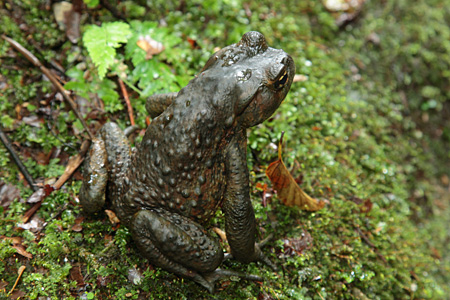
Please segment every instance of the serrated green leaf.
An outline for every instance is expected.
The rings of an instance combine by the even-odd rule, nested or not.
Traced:
[[[105,23],[101,26],[103,27],[107,36],[108,45],[112,47],[116,48],[120,46],[120,43],[126,43],[128,39],[128,38],[131,34],[130,26],[126,23],[120,22],[113,22],[111,23]]]
[[[89,26],[83,37],[83,41],[95,65],[98,69],[100,79],[103,79],[108,69],[114,62],[116,54],[115,48],[120,47],[120,43],[125,43],[131,34],[130,27],[128,24],[121,22],[115,22],[111,23],[104,23],[101,27],[93,25]]]
[[[85,82],[84,75],[84,71],[77,68],[77,67],[73,67],[66,71],[66,75],[71,78],[80,82]]]

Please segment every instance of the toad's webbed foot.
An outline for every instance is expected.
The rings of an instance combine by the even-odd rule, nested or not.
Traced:
[[[235,271],[222,269],[216,269],[215,271],[207,273],[202,274],[205,280],[214,288],[214,284],[219,280],[226,278],[232,277],[233,276],[238,277],[245,280],[256,281],[261,281],[265,280],[261,277],[256,275],[248,274],[246,274],[242,272]]]
[[[260,261],[264,263],[268,266],[274,271],[277,271],[278,269],[276,265],[271,261],[270,261],[268,257],[264,255],[262,251],[260,251],[260,255],[259,260]],[[260,249],[264,247],[267,243],[269,241],[273,238],[273,234],[271,232],[266,238],[262,240],[257,244],[254,246],[257,247]]]
[[[254,248],[256,260],[254,261],[259,261],[265,264],[270,267],[273,271],[277,271],[279,269],[278,268],[268,257],[264,255],[263,251],[261,250],[267,243],[269,241],[273,238],[273,234],[269,234],[266,238],[255,244],[255,248]],[[230,253],[226,253],[224,256],[224,261],[226,261],[233,258],[233,255]]]

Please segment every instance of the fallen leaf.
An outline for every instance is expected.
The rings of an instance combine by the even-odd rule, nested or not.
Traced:
[[[267,191],[268,187],[266,183],[264,183],[264,185],[258,182],[256,185],[256,188],[262,191],[262,203],[263,207],[266,207],[267,205]]]
[[[18,222],[17,227],[25,230],[34,230],[39,227],[37,226],[39,225],[37,220],[32,220],[29,222],[19,223]]]
[[[260,292],[258,295],[257,300],[274,300],[275,298],[269,294],[265,292]]]
[[[53,4],[53,10],[55,19],[61,29],[65,29],[66,18],[65,14],[73,9],[73,7],[72,3],[71,3],[63,1]]]
[[[81,224],[77,224],[73,225],[71,229],[73,230],[71,231],[80,232],[84,229],[83,228]]]
[[[113,225],[116,224],[120,223],[120,221],[113,211],[109,210],[105,210],[106,215],[107,214],[110,221]]]
[[[81,287],[85,285],[84,279],[81,272],[80,266],[72,266],[71,270],[70,271],[70,279],[75,281],[77,282],[77,286]]]
[[[188,37],[187,36],[187,40],[191,47],[191,49],[200,49],[200,47],[197,42],[197,41]]]
[[[74,4],[64,1],[53,4],[53,8],[55,19],[59,25],[60,29],[65,30],[66,34],[70,41],[74,44],[78,42],[80,35],[80,31],[79,27],[81,16],[80,11],[80,6],[79,1],[73,1],[76,3]]]
[[[231,253],[231,250],[228,243],[225,231],[217,227],[213,227],[212,229],[221,239],[226,245],[225,248],[227,252],[227,253]]]
[[[0,182],[0,206],[4,208],[8,208],[11,203],[15,200],[20,198],[20,190],[15,186],[11,184],[7,184],[3,182]]]
[[[16,249],[17,253],[27,258],[32,259],[33,257],[31,253],[27,252],[25,247],[21,244],[13,244],[12,248]]]
[[[433,247],[431,247],[431,250],[430,248],[433,257],[440,260],[442,257],[442,256],[439,250]]]
[[[360,206],[360,213],[369,213],[371,210],[373,206],[373,204],[370,199],[368,199],[364,200],[360,198],[355,196],[352,196],[348,199]]]
[[[20,290],[16,290],[12,292],[9,296],[9,297],[11,300],[20,299],[24,299],[24,297],[26,294],[26,293]]]
[[[104,276],[98,275],[97,278],[96,282],[98,286],[104,287],[109,286],[107,285],[111,283],[111,276]]]
[[[284,244],[283,245],[283,251],[284,252],[280,253],[279,257],[291,257],[297,255],[302,255],[304,250],[310,249],[312,245],[313,240],[311,236],[307,231],[303,231],[301,235],[301,238],[287,238],[283,240]]]
[[[323,208],[326,203],[322,200],[317,200],[312,198],[301,189],[287,169],[282,159],[282,143],[284,132],[283,132],[278,149],[278,160],[269,165],[266,171],[266,175],[268,176],[284,205],[289,206],[296,206],[304,210],[311,211],[316,211]]]
[[[38,116],[34,115],[35,116],[27,116],[23,117],[22,121],[26,124],[35,127],[40,128],[42,125],[42,120]]]
[[[373,204],[370,199],[366,199],[364,202],[362,207],[361,208],[361,213],[368,213],[372,210]]]
[[[444,174],[443,174],[440,179],[441,179],[442,184],[446,186],[448,186],[450,184],[450,180],[448,176]]]
[[[151,37],[147,35],[143,37],[142,37],[137,41],[137,45],[146,52],[146,58],[147,60],[152,58],[154,56],[153,55],[161,53],[165,48],[162,43],[159,42],[151,38]]]
[[[3,290],[8,286],[9,282],[3,281],[4,280],[0,281],[0,290]]]
[[[217,227],[213,227],[212,229],[223,241],[227,241],[226,233],[221,229]]]
[[[142,272],[139,270],[135,268],[137,267],[133,267],[129,269],[128,270],[128,278],[129,282],[130,282],[135,285],[139,285],[142,281],[143,277]]]
[[[40,188],[40,189],[36,191],[27,199],[27,203],[32,204],[40,202],[47,196],[47,194],[44,188]]]
[[[10,240],[12,244],[18,244],[22,243],[23,239],[22,237],[7,237],[2,235],[1,237],[0,235],[0,239]]]
[[[266,191],[267,189],[267,184],[265,183],[263,184],[259,182],[256,183],[256,188],[262,191]]]

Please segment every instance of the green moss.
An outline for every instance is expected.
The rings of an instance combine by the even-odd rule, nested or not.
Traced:
[[[32,34],[34,41],[42,41],[42,59],[59,58],[68,68],[67,75],[73,79],[67,86],[86,98],[97,97],[103,99],[108,116],[126,121],[114,75],[123,71],[128,82],[149,93],[156,90],[173,91],[184,85],[201,67],[217,45],[221,47],[237,41],[245,31],[257,30],[265,34],[271,46],[284,49],[294,57],[298,74],[304,75],[304,81],[294,83],[290,93],[273,118],[250,132],[248,161],[252,177],[252,195],[261,237],[273,232],[274,238],[263,251],[281,268],[277,273],[260,264],[244,265],[228,260],[223,267],[259,275],[265,278],[263,283],[249,282],[235,278],[219,282],[215,299],[254,299],[267,297],[286,299],[441,299],[450,293],[448,286],[450,269],[448,222],[450,206],[447,193],[436,181],[448,175],[448,110],[449,18],[449,0],[418,1],[415,5],[403,1],[366,2],[363,12],[356,21],[340,29],[319,1],[250,3],[244,4],[239,1],[190,1],[181,7],[169,1],[154,1],[150,8],[145,1],[122,1],[124,17],[138,18],[129,23],[134,35],[124,51],[118,50],[116,57],[120,63],[105,80],[100,81],[91,62],[84,59],[85,51],[64,43],[64,34],[59,32],[44,2],[22,1],[19,7],[23,13],[22,19],[29,27],[38,28]],[[30,230],[16,230],[29,205],[16,201],[6,209],[0,209],[0,236],[22,236],[24,246],[34,257],[28,261],[16,253],[9,240],[0,240],[0,272],[11,290],[20,265],[28,265],[17,288],[31,297],[106,299],[110,297],[121,299],[155,298],[206,299],[212,297],[192,282],[155,268],[139,255],[125,227],[112,227],[105,213],[87,217],[80,223],[81,210],[76,200],[80,182],[74,181],[44,200],[36,216],[48,223],[37,239]],[[54,90],[47,81],[34,80],[40,76],[39,70],[32,68],[15,68],[16,60],[7,55],[9,47],[1,40],[0,48],[1,79],[9,88],[0,91],[1,123],[11,131],[10,138],[24,147],[47,152],[55,148],[67,150],[66,143],[79,144],[72,135],[74,117],[60,105],[52,131],[45,126],[37,128],[21,123],[15,125],[15,106],[27,103],[28,114],[39,114],[41,96]],[[294,166],[293,177],[302,179],[302,188],[315,197],[328,199],[329,203],[323,210],[312,213],[282,206],[276,196],[269,198],[267,207],[263,207],[257,183],[269,183],[263,174],[264,167],[277,158],[276,147],[282,131],[286,132],[283,159],[288,166]],[[150,62],[135,53],[135,39],[149,30],[165,44],[166,50]],[[17,171],[9,161],[4,148],[0,147],[1,179],[20,186],[23,200],[31,194],[31,190],[24,188]],[[45,167],[30,160],[24,160],[34,178],[58,177],[64,169],[54,158]],[[7,4],[2,19],[2,30],[25,46],[26,41]],[[116,21],[109,11],[93,9],[85,24]],[[285,241],[311,236],[308,246],[298,254],[289,252]],[[69,271],[75,265],[79,266],[86,288],[79,293]],[[137,124],[145,124],[142,99],[137,101]],[[149,68],[164,79],[157,82],[145,75]],[[67,58],[61,59],[57,49],[58,44],[66,50]],[[128,278],[131,271],[139,273],[140,280],[134,282]],[[201,49],[193,49],[187,38],[198,45]],[[222,226],[221,213],[214,222]],[[163,16],[167,26],[157,25]],[[139,98],[138,93],[131,92],[131,99]],[[76,223],[81,229],[73,230]]]

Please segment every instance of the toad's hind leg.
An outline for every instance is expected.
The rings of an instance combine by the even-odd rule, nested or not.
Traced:
[[[208,280],[201,274],[213,272],[223,260],[223,252],[217,239],[210,237],[204,229],[198,224],[187,218],[180,215],[162,210],[141,210],[134,215],[130,228],[135,242],[143,255],[150,260],[151,263],[175,274],[193,280],[207,289],[212,292],[214,288],[214,282]]]
[[[131,158],[130,148],[126,137],[116,123],[106,123],[100,130],[97,135],[93,140],[84,164],[83,175],[83,181],[79,196],[81,204],[86,211],[90,213],[97,212],[104,206],[107,192],[110,198],[114,198],[114,193],[117,193],[119,188],[124,185],[122,183],[126,177]]]

